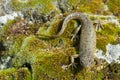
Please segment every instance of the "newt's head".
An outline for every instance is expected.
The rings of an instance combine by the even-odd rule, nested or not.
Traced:
[[[94,58],[94,56],[92,55],[81,55],[80,58],[80,63],[82,67],[87,67],[85,68],[90,67],[91,67],[95,65]]]

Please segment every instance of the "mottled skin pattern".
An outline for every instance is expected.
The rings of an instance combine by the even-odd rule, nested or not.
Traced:
[[[80,21],[81,24],[77,27],[81,27],[80,30],[80,35],[79,33],[80,38],[79,49],[79,55],[78,55],[80,59],[80,64],[84,67],[92,67],[90,66],[94,65],[95,54],[96,44],[96,36],[94,28],[92,23],[88,17],[82,13],[78,12],[74,12],[76,13],[72,13],[66,17],[64,21],[61,29],[57,35],[50,36],[48,37],[54,38],[59,37],[65,30],[67,26],[67,23],[72,20],[74,19]],[[44,34],[43,36],[45,36]]]

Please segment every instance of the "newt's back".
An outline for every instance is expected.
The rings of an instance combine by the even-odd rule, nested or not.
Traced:
[[[96,43],[96,34],[92,23],[88,17],[82,13],[78,12],[74,12],[76,13],[73,13],[67,16],[64,21],[63,24],[63,25],[59,33],[57,34],[60,35],[64,32],[64,31],[67,26],[67,24],[69,21],[74,19],[79,21],[80,23],[79,28],[81,24],[80,32],[79,37],[80,35],[80,41],[79,39],[80,43],[79,41],[80,44],[78,45],[79,47],[79,52],[80,62],[83,67],[91,67],[94,63],[95,56],[94,53],[95,55]]]
[[[93,65],[94,63],[95,54],[94,56],[95,52],[96,46],[96,35],[92,22],[88,19],[90,18],[86,18],[88,17],[84,15],[84,17],[82,17],[81,22],[82,20],[82,25],[80,33],[80,38],[79,42],[80,40],[79,48],[79,52],[80,62],[83,67],[89,67]]]

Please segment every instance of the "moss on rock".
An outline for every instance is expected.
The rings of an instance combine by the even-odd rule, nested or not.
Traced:
[[[119,43],[117,39],[116,38],[116,37],[119,33],[120,32],[120,28],[115,26],[114,24],[105,24],[104,26],[103,24],[103,29],[101,31],[97,31],[97,48],[100,49],[102,49],[105,53],[106,49],[106,45],[109,43],[114,44],[118,44]]]
[[[17,53],[16,58],[14,58],[13,62],[13,66],[18,67],[20,67],[27,63],[29,63],[31,65],[33,73],[33,79],[35,80],[52,79],[56,79],[60,80],[65,78],[65,80],[69,80],[66,78],[70,78],[70,77],[72,74],[70,69],[66,71],[62,69],[62,66],[68,64],[69,64],[69,59],[70,55],[75,54],[75,49],[71,47],[69,47],[69,46],[65,48],[64,46],[62,47],[54,48],[57,46],[49,46],[52,44],[48,43],[51,41],[47,41],[45,42],[36,38],[35,36],[30,36],[28,37],[24,40],[19,53]]]
[[[13,68],[10,68],[12,69],[2,70],[0,72],[0,80],[13,80],[13,76],[15,71],[17,70]]]
[[[39,26],[39,24],[36,25],[30,24],[26,21],[18,17],[18,18],[13,19],[15,20],[10,20],[0,29],[1,31],[0,38],[1,42],[2,40],[7,49],[5,50],[8,50],[10,55],[12,56],[18,52],[19,52],[21,46],[24,39],[25,38],[30,35],[32,35],[36,33],[36,31]]]
[[[103,70],[99,70],[93,69],[95,70],[89,70],[85,68],[81,70],[80,69],[77,70],[80,70],[76,75],[75,73],[74,79],[79,80],[100,80],[104,79],[104,77]]]
[[[12,7],[17,11],[22,10],[26,8],[38,8],[41,12],[47,14],[45,13],[50,13],[51,11],[55,9],[55,7],[53,3],[57,0],[28,0],[28,1],[24,3],[19,1],[20,0],[11,0]],[[46,4],[47,4],[47,5],[46,6]]]
[[[74,41],[71,41],[72,34],[74,31],[77,25],[77,21],[73,20],[72,20],[68,23],[67,27],[64,32],[60,37],[53,39],[45,39],[41,38],[44,37],[38,34],[41,34],[50,36],[55,35],[58,33],[62,26],[62,22],[65,16],[71,12],[71,10],[62,15],[58,15],[54,14],[52,15],[56,16],[48,21],[39,23],[32,24],[26,23],[26,21],[19,18],[11,21],[8,21],[1,30],[0,38],[6,45],[9,41],[10,43],[8,47],[8,52],[12,57],[13,55],[12,63],[12,67],[15,67],[4,70],[0,70],[0,80],[53,80],[51,79],[60,80],[69,80],[73,79],[80,80],[101,80],[107,76],[107,77],[113,75],[113,77],[109,79],[115,79],[119,78],[120,74],[119,68],[119,64],[115,65],[110,65],[105,68],[107,71],[111,71],[111,75],[107,74],[105,71],[101,70],[98,71],[96,68],[97,66],[91,71],[83,69],[81,71],[81,67],[79,66],[73,71],[71,67],[65,69],[64,66],[68,65],[71,63],[70,59],[70,55],[77,54],[78,50],[77,48],[76,50],[76,45],[78,48],[78,44],[76,39],[77,46],[75,43],[74,45]],[[11,0],[12,6],[16,11],[26,9],[29,7],[33,9],[33,10],[37,8],[39,11],[46,15],[56,9],[56,1],[58,0],[28,0],[28,2],[21,2],[18,0]],[[120,32],[120,28],[116,27],[112,24],[105,24],[103,29],[101,31],[97,31],[97,49],[102,49],[105,53],[106,49],[105,46],[109,43],[115,44],[118,43],[116,37]],[[68,5],[74,10],[82,12],[93,13],[103,13],[101,12],[102,4],[102,0],[98,1],[92,0],[83,0],[79,3],[78,0],[67,0]],[[29,11],[28,13],[28,17],[30,16]],[[78,64],[76,65],[79,65],[79,61],[78,59]],[[91,19],[93,19],[94,20],[95,19],[91,17]],[[49,16],[53,14],[51,13]],[[24,26],[22,25],[25,24]],[[37,36],[36,34],[37,31]]]
[[[39,28],[39,29],[37,33],[39,38],[42,38],[45,37],[38,34],[48,35],[47,36],[57,35],[57,34],[61,28],[62,26],[62,24],[63,20],[62,22],[63,18],[62,20],[63,17],[59,18],[55,18],[51,23],[48,23]],[[70,38],[71,37],[73,32],[77,26],[77,22],[74,20],[70,20],[72,21],[68,22],[67,26],[64,32],[60,37],[65,37]]]
[[[27,68],[21,68],[17,70],[14,68],[10,68],[5,70],[0,70],[0,80],[33,80],[31,78],[31,74]]]

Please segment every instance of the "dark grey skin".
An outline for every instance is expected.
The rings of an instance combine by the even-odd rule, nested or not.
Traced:
[[[67,23],[72,20],[74,19],[80,21],[81,24],[77,27],[79,27],[75,33],[76,34],[72,37],[74,38],[74,37],[78,32],[80,28],[81,31],[79,35],[80,39],[79,42],[80,40],[79,47],[79,53],[78,55],[80,59],[80,64],[84,67],[90,67],[94,65],[95,54],[96,46],[96,34],[92,23],[88,17],[82,13],[78,12],[74,12],[76,13],[72,13],[66,17],[64,21],[61,29],[57,35],[50,36],[46,36],[47,37],[55,38],[60,36],[61,35],[62,35],[65,30],[67,26]],[[45,35],[43,35],[41,36],[45,36]]]

